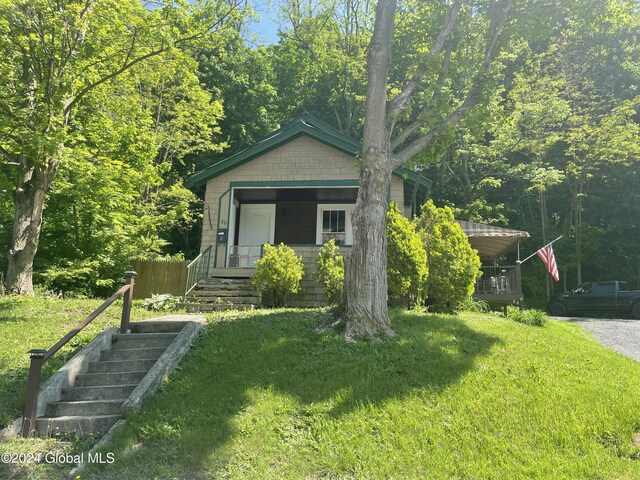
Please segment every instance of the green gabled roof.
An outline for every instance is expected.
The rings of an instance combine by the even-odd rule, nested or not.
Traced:
[[[355,156],[361,152],[362,146],[360,142],[345,134],[310,114],[306,112],[293,121],[274,132],[265,139],[244,150],[222,160],[192,175],[187,182],[187,187],[193,187],[201,185],[209,180],[248,162],[301,136],[307,136],[324,144],[349,155]],[[415,188],[416,181],[424,191],[428,191],[431,184],[429,180],[412,171],[405,167],[401,167],[392,172],[397,176],[401,177]]]
[[[187,182],[187,186],[191,187],[200,185],[209,180],[252,160],[301,136],[307,136],[349,155],[354,156],[360,152],[362,146],[359,142],[309,114],[305,112],[295,120],[279,129],[263,140],[246,149],[220,161],[192,175]]]

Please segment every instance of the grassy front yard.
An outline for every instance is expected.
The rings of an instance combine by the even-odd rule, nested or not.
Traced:
[[[213,320],[158,395],[146,402],[143,411],[129,422],[103,450],[115,455],[114,465],[94,466],[81,473],[81,478],[143,479],[152,478],[459,478],[472,479],[555,478],[640,478],[640,459],[632,438],[640,428],[640,365],[600,347],[576,325],[554,322],[543,328],[527,326],[494,316],[465,314],[454,316],[394,312],[392,320],[399,337],[385,343],[347,343],[335,334],[317,334],[314,330],[323,313],[311,310],[257,311],[232,318]],[[29,470],[33,478],[51,478],[69,470],[40,465]],[[0,446],[0,451],[34,448],[33,443],[19,441]],[[0,338],[7,325],[0,321]]]

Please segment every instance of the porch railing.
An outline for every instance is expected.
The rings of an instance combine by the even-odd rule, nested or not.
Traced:
[[[235,245],[230,247],[228,260],[227,264],[228,268],[252,268],[255,266],[255,262],[261,258],[263,254],[263,245]]]
[[[129,329],[134,283],[134,279],[137,274],[133,271],[127,271],[124,275],[126,280],[123,286],[99,307],[71,330],[58,342],[47,350],[35,349],[29,351],[30,357],[30,367],[28,376],[26,398],[21,433],[22,437],[28,437],[35,431],[42,366],[50,358],[120,297],[124,298],[120,327],[120,333],[127,333]]]
[[[475,294],[493,294],[498,295],[517,294],[522,292],[519,266],[492,266],[490,267],[481,267],[483,275],[476,281],[475,290]]]
[[[209,273],[209,268],[212,248],[210,245],[191,262],[187,265],[187,269],[184,295],[185,299],[189,292],[203,279],[208,277]]]

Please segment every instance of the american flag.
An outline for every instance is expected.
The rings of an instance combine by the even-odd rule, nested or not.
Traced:
[[[552,276],[556,282],[559,281],[559,277],[558,270],[553,250],[552,245],[548,244],[535,252],[546,266],[549,272]]]

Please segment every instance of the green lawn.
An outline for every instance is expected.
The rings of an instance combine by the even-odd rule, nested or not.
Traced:
[[[552,321],[544,328],[523,325],[496,316],[463,314],[456,316],[395,312],[391,320],[399,336],[384,343],[347,343],[335,334],[316,334],[315,329],[323,314],[312,310],[250,312],[234,319],[213,320],[158,395],[146,402],[142,412],[131,420],[102,451],[112,453],[117,461],[110,466],[94,466],[81,473],[81,478],[141,479],[154,478],[346,478],[583,479],[640,478],[640,459],[632,438],[640,428],[640,365],[600,347],[576,325]],[[43,465],[28,469],[33,478],[53,478],[63,470]],[[41,444],[19,441],[0,447],[18,449],[43,448]],[[77,452],[86,447],[76,444],[68,448]]]

